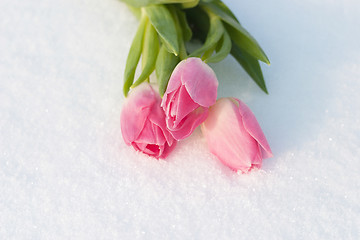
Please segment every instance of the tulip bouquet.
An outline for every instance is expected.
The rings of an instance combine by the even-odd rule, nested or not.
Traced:
[[[210,151],[223,163],[235,171],[247,172],[253,168],[260,168],[264,158],[272,157],[272,153],[267,141],[253,113],[244,103],[234,97],[217,99],[218,81],[214,72],[207,64],[222,61],[227,55],[231,54],[261,89],[267,94],[266,87],[259,61],[269,64],[269,60],[255,39],[247,32],[227,6],[221,0],[123,0],[138,18],[140,22],[129,52],[125,68],[123,93],[127,97],[121,113],[121,128],[123,137],[126,143],[135,149],[156,158],[166,158],[176,146],[177,142],[190,136],[197,127],[201,125],[201,130],[207,141]],[[198,39],[203,43],[200,47],[191,53],[186,47],[186,43],[194,39]],[[141,58],[141,72],[135,80],[134,78]],[[150,75],[155,71],[156,78]]]

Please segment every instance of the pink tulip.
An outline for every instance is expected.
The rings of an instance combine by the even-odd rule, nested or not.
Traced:
[[[156,158],[166,158],[169,153],[174,149],[176,142],[166,128],[165,115],[160,106],[161,100],[160,95],[152,89],[152,88],[148,83],[145,83],[133,89],[123,106],[121,117],[121,129],[123,138],[126,144],[131,145],[137,150]]]
[[[167,89],[165,93],[161,104],[166,116],[166,123],[168,128],[175,139],[180,140],[190,136],[197,126],[198,126],[208,117],[208,108],[216,102],[218,82],[215,74],[213,70],[199,58],[189,58],[179,63],[174,70],[170,78]]]
[[[222,162],[234,170],[239,170],[245,173],[254,168],[260,168],[263,159],[272,157],[272,153],[268,143],[254,115],[248,107],[242,102],[235,98],[222,98],[217,101],[215,105],[210,108],[208,118],[202,125],[202,131],[207,141],[210,151]]]

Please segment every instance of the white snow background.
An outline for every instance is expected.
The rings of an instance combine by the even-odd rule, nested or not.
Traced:
[[[212,66],[220,81],[219,96],[235,96],[247,103],[254,112],[266,135],[275,157],[265,160],[262,169],[248,174],[237,174],[225,167],[208,152],[205,140],[198,129],[189,139],[182,142],[166,161],[158,161],[136,152],[124,144],[120,133],[119,117],[124,98],[122,94],[123,72],[128,51],[137,26],[137,21],[123,3],[113,0],[0,0],[0,239],[360,239],[360,2],[356,0],[291,0],[225,1],[232,9],[241,22],[259,42],[269,57],[272,66],[262,65],[269,92],[265,94],[254,84],[232,57]]]

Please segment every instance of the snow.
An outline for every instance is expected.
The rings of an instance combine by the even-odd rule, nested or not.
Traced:
[[[158,161],[138,153],[124,144],[121,137],[119,118],[122,102],[122,79],[127,53],[138,22],[123,3],[114,0],[31,0],[0,0],[0,33],[0,239],[360,239],[360,233],[360,94],[360,30],[360,2],[356,0],[226,1],[246,28],[255,36],[270,58],[271,66],[262,65],[270,94],[264,95],[230,56],[222,63],[212,65],[220,81],[219,96],[235,96],[246,102],[255,113],[267,137],[275,157],[265,160],[263,169],[244,175],[235,173],[222,165],[209,152],[199,129],[188,139],[180,143],[172,155],[165,161]]]

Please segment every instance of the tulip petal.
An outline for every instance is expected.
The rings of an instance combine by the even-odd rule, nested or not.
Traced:
[[[180,140],[191,135],[195,128],[201,124],[207,118],[207,108],[216,102],[218,82],[212,69],[199,58],[189,58],[179,63],[174,70],[170,78],[169,83],[163,98],[161,104],[166,116],[166,125],[175,139]]]
[[[240,170],[243,172],[249,171],[252,165],[254,159],[259,160],[257,157],[259,148],[257,143],[249,134],[241,123],[239,123],[237,106],[228,98],[224,98],[217,101],[217,102],[214,106],[210,108],[209,115],[207,119],[202,126],[202,131],[206,138],[211,152],[221,160],[226,165],[235,170]]]
[[[131,91],[128,98],[124,104],[122,110],[120,119],[121,123],[121,129],[124,140],[129,145],[138,138],[139,135],[143,128],[147,118],[156,99],[154,97],[154,92],[149,84],[144,84],[136,88]]]
[[[167,120],[168,127],[173,137],[177,140],[181,140],[186,138],[190,136],[195,129],[203,122],[205,121],[208,116],[208,108],[205,108],[200,106],[194,111],[187,115],[175,128],[171,128],[170,124]]]
[[[162,107],[164,111],[166,116],[170,116],[170,111],[172,108],[172,106],[176,100],[176,98],[179,92],[179,89],[176,90],[168,94],[165,94],[161,103],[161,107]]]
[[[199,104],[195,103],[191,98],[189,94],[184,86],[181,86],[179,96],[176,103],[176,106],[173,106],[174,110],[176,107],[176,114],[174,124],[174,126],[177,126],[183,119],[185,117],[197,108],[199,107]]]
[[[164,145],[167,141],[167,138],[165,137],[163,129],[155,123],[151,123],[154,125],[152,125],[154,134],[156,137],[156,144],[160,145]]]
[[[138,143],[132,142],[131,145],[131,147],[132,145],[134,149],[138,151],[142,151],[143,148],[145,148],[146,144],[136,144]],[[141,145],[145,145],[144,147]]]
[[[135,141],[138,143],[155,144],[157,144],[157,138],[154,132],[153,127],[153,126],[150,121],[146,121],[144,126],[141,132],[138,137]]]
[[[186,64],[186,60],[182,61],[178,64],[177,65],[174,70],[170,77],[167,88],[165,93],[167,94],[176,90],[181,86],[181,80],[183,72],[187,67]]]
[[[190,96],[194,101],[200,105],[205,107],[209,107],[214,104],[215,104],[217,96],[218,81],[215,74],[213,70],[199,58],[189,58],[184,61],[184,65],[182,65],[182,73],[181,78],[182,84],[184,84]]]
[[[262,157],[263,159],[272,157],[273,155],[269,145],[263,132],[256,118],[248,106],[239,100],[235,98],[232,99],[236,100],[239,104],[239,109],[241,117],[242,115],[243,123],[245,128],[252,137],[258,142],[262,149]]]
[[[156,158],[160,158],[159,157],[162,151],[161,150],[161,146],[159,146],[155,144],[148,144],[144,150],[143,151],[144,153],[154,157]]]
[[[173,150],[176,145],[176,142],[166,127],[165,116],[164,111],[160,108],[161,98],[152,88],[148,83],[144,83],[133,90],[124,104],[121,115],[121,127],[124,140],[128,145],[132,145],[134,149],[156,158],[164,158]]]
[[[132,145],[134,149],[141,152],[153,157],[158,158],[156,159],[160,158],[164,149],[164,147],[163,146],[159,146],[155,144],[138,143],[134,142],[130,145]]]
[[[177,142],[175,141],[174,140],[173,144],[169,145],[165,144],[164,149],[161,155],[160,154],[160,158],[166,158],[173,150],[176,146]]]
[[[161,109],[160,104],[160,97],[155,104],[149,116],[149,120],[155,125],[157,126],[157,127],[155,135],[159,137],[159,138],[157,142],[162,145],[164,145],[166,140],[170,147],[174,143],[174,139],[170,133],[167,129],[165,119],[165,115],[163,110]]]
[[[165,111],[165,108],[169,109],[169,105],[177,92],[178,89],[181,85],[181,73],[184,66],[184,61],[181,61],[174,70],[169,80],[167,88],[162,99],[161,106]]]

